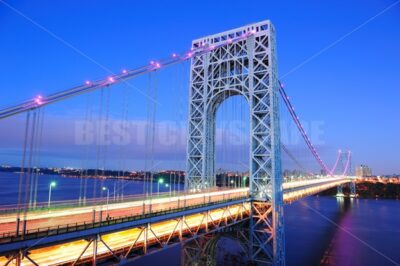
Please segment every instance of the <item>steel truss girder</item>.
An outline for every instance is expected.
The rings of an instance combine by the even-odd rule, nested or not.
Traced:
[[[184,216],[174,219],[173,229],[166,234],[165,231],[158,229],[156,225],[164,222],[148,223],[136,228],[140,230],[130,242],[123,246],[116,247],[105,241],[102,234],[96,234],[86,239],[87,243],[83,246],[78,255],[71,254],[72,258],[70,262],[64,262],[73,265],[85,265],[89,263],[96,265],[101,258],[102,261],[112,259],[118,262],[124,263],[128,260],[133,260],[145,255],[176,245],[185,243],[191,240],[196,239],[203,235],[223,230],[225,228],[242,222],[246,220],[250,217],[250,205],[247,201],[242,203],[186,216]],[[25,258],[35,265],[35,262],[28,256],[27,249],[22,257],[22,253],[14,254],[9,260],[8,264],[14,260],[21,262]],[[98,249],[100,244],[106,248]]]
[[[226,227],[240,222],[250,215],[250,211],[245,202],[235,206],[228,206],[223,208],[221,214],[217,217],[209,211],[201,213],[202,217],[199,219],[199,223],[195,225],[189,225],[185,216],[175,219],[176,222],[172,231],[167,235],[160,235],[152,229],[152,225],[148,223],[147,228],[148,233],[147,237],[152,236],[156,243],[151,246],[153,248],[158,246],[158,250],[191,240],[195,240],[201,236],[210,233],[218,231]],[[140,237],[140,233],[124,255],[125,259],[135,259],[140,256],[130,257],[132,251],[135,249],[134,246],[138,241]],[[232,209],[236,209],[236,213],[232,213]],[[144,242],[149,242],[145,238]],[[147,254],[147,250],[142,253]],[[178,241],[173,241],[175,239]]]
[[[270,257],[275,265],[284,265],[283,201],[280,147],[279,110],[278,102],[279,86],[278,82],[275,37],[275,30],[270,21],[264,21],[193,41],[192,47],[205,46],[212,46],[236,34],[253,33],[249,38],[212,50],[206,54],[192,58],[190,75],[187,162],[187,174],[185,184],[185,189],[195,191],[215,186],[215,122],[216,112],[220,104],[230,96],[241,95],[249,102],[250,112],[250,192],[252,200],[263,202],[272,206],[271,232],[272,240],[261,244],[261,249],[255,255]]]
[[[29,255],[29,249],[24,249],[26,250],[21,250],[16,253],[11,255],[7,262],[6,261],[5,266],[10,265],[15,259],[15,264],[16,266],[20,266],[23,265],[22,262],[25,257],[32,265],[38,266],[38,262],[37,264]]]

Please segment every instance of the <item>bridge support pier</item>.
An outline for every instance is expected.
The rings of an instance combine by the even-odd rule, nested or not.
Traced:
[[[350,197],[353,198],[357,197],[356,186],[356,182],[354,181],[350,183]]]
[[[337,185],[337,192],[336,197],[344,197],[343,190],[343,185],[339,185],[338,187]]]

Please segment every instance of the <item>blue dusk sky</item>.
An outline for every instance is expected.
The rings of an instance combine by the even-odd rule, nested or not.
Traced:
[[[125,0],[117,1],[22,1],[0,0],[0,108],[6,107],[34,97],[39,94],[45,95],[75,86],[86,80],[93,80],[110,75],[106,69],[117,72],[125,68],[133,68],[146,64],[151,60],[168,56],[175,52],[186,51],[190,46],[191,40],[263,20],[270,19],[276,28],[279,74],[301,119],[311,124],[320,123],[321,139],[320,148],[322,157],[331,165],[338,149],[351,150],[353,155],[353,165],[368,164],[375,174],[400,173],[400,125],[399,121],[400,77],[400,1],[387,0],[321,1],[132,1]],[[11,117],[10,121],[0,121],[0,144],[4,151],[0,153],[0,163],[18,164],[19,160],[13,153],[23,144],[13,139],[21,136],[21,125],[10,125],[20,119]],[[158,121],[187,121],[179,112],[179,104],[187,108],[187,96],[178,97],[161,84],[159,97],[165,104],[158,111]],[[69,104],[62,103],[46,110],[46,118],[56,120],[64,114],[84,112],[85,98]],[[137,108],[135,119],[142,122],[147,118],[141,105],[146,106],[147,99],[134,88],[129,97],[131,105]],[[47,164],[76,166],[78,159],[65,155],[58,156],[53,150],[52,159]],[[68,137],[66,132],[71,126],[69,119],[63,117],[53,130],[61,142]],[[178,154],[167,148],[161,151],[159,160],[167,160],[174,156],[182,161],[185,149],[183,141]],[[55,140],[48,140],[47,149],[54,145]],[[131,81],[140,88],[143,81]],[[160,81],[171,82],[167,77],[160,77]],[[141,155],[135,155],[139,161]],[[184,93],[189,91],[185,86]]]

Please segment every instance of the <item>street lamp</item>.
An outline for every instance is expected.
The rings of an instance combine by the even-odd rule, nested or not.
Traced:
[[[103,192],[104,191],[107,191],[106,207],[106,216],[108,219],[108,212],[109,198],[109,189],[106,187],[102,187]]]
[[[56,182],[52,181],[49,185],[49,189],[48,202],[48,208],[50,208],[51,204],[51,197],[52,187],[55,187],[56,186]]]
[[[159,196],[159,192],[160,184],[163,184],[164,183],[164,179],[163,178],[159,178],[161,179],[158,179],[157,186],[157,193]]]

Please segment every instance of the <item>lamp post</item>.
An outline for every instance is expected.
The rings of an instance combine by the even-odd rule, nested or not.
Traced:
[[[109,198],[109,189],[106,187],[102,187],[102,188],[103,191],[107,191],[106,206],[106,216],[108,219],[108,212]]]
[[[171,191],[172,186],[168,183],[166,183],[165,186],[167,188],[169,188],[169,194],[171,198],[172,193],[172,189]]]
[[[48,202],[48,208],[50,208],[51,204],[51,197],[52,187],[55,187],[56,186],[56,182],[52,181],[49,185],[49,189]]]
[[[164,179],[163,178],[159,178],[161,179],[158,179],[157,186],[157,193],[159,196],[160,191],[159,193],[160,184],[163,184],[164,183]]]

